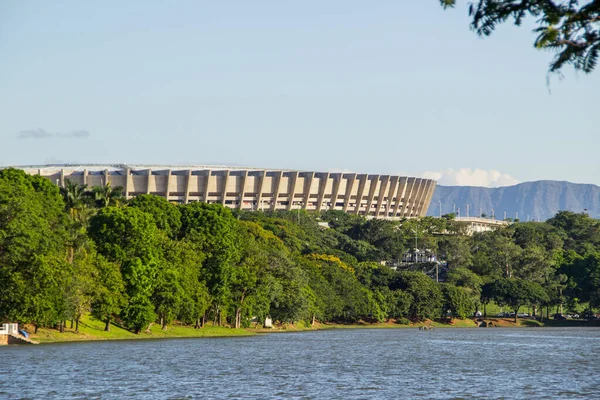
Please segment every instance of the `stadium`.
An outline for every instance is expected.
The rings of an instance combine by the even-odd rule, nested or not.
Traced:
[[[310,211],[338,210],[371,218],[386,218],[393,219],[419,217],[425,216],[437,181],[421,178],[390,175],[302,171],[215,166],[158,166],[136,165],[47,165],[39,166],[18,167],[30,174],[38,174],[63,187],[67,180],[90,187],[107,185],[122,187],[126,199],[142,194],[152,194],[162,196],[172,202],[181,203],[195,202],[218,203],[230,208],[245,210],[291,210],[302,209]]]

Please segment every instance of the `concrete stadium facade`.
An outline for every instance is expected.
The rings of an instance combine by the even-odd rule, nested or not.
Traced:
[[[373,218],[408,218],[425,216],[437,181],[422,178],[388,175],[280,170],[269,170],[219,166],[131,166],[127,165],[111,166],[66,166],[42,166],[22,167],[27,173],[41,175],[62,187],[67,180],[90,187],[107,185],[121,186],[127,199],[143,194],[152,194],[162,196],[172,202],[185,203],[196,201],[221,204],[227,207],[245,210],[294,210],[299,208],[310,211],[322,211],[332,209]]]

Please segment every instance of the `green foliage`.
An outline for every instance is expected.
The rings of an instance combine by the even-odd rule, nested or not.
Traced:
[[[411,296],[411,302],[409,307],[408,316],[413,319],[434,318],[440,315],[443,300],[441,291],[438,284],[425,275],[419,272],[404,271],[399,274],[398,279],[398,284],[399,288]]]
[[[314,215],[305,211],[234,213],[221,205],[194,203],[183,206],[174,205],[157,196],[144,195],[116,207],[106,197],[100,210],[87,206],[85,187],[67,182],[61,190],[43,178],[12,169],[0,170],[0,319],[46,326],[64,325],[66,320],[79,321],[89,311],[109,329],[113,321],[136,333],[160,322],[162,329],[177,330],[175,321],[201,328],[207,319],[218,325],[246,328],[254,317],[259,322],[268,317],[279,323],[380,321],[437,318],[450,312],[456,318],[466,318],[481,304],[495,303],[518,311],[522,306],[566,306],[571,309],[600,308],[600,223],[584,214],[561,212],[546,223],[516,223],[505,229],[468,236],[463,226],[450,217],[413,219],[396,222],[368,219],[335,211]],[[443,283],[439,284],[422,272],[412,272],[401,261],[403,252],[416,246],[435,254],[447,264],[438,266]],[[330,229],[319,225],[320,221],[328,221]]]
[[[469,14],[472,18],[471,28],[482,36],[489,36],[500,25],[510,20],[519,27],[528,15],[536,19],[538,26],[533,30],[539,34],[534,43],[536,48],[555,52],[556,56],[550,65],[550,72],[559,72],[565,65],[569,65],[588,74],[596,68],[600,51],[600,30],[598,23],[600,16],[600,2],[596,1],[581,2],[574,0],[553,1],[545,0],[530,1],[510,0],[479,0],[469,5]],[[439,0],[443,8],[451,8],[455,6],[457,0]]]
[[[181,227],[181,213],[178,207],[168,201],[164,198],[156,195],[144,194],[136,197],[131,200],[128,205],[130,207],[136,208],[148,214],[152,215],[158,229],[165,232],[167,236],[173,239],[179,235],[179,231]]]
[[[540,305],[549,301],[548,295],[538,283],[520,279],[500,279],[492,283],[490,288],[492,297],[497,304],[510,307],[514,312],[516,321],[520,307],[527,305]]]
[[[458,287],[451,284],[442,285],[442,292],[444,300],[442,310],[445,312],[450,312],[453,317],[463,319],[472,314],[474,310],[474,301],[469,291],[462,287]]]

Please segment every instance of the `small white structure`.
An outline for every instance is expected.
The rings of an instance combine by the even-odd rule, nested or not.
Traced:
[[[265,320],[264,324],[264,328],[272,328],[272,319],[270,317],[266,317]]]
[[[19,335],[18,327],[18,323],[4,323],[0,329],[0,335],[6,335],[10,334],[15,335]]]

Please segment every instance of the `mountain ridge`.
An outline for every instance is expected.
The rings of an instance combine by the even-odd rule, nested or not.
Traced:
[[[469,216],[479,216],[482,212],[489,216],[493,213],[497,219],[502,219],[506,211],[506,218],[518,218],[523,221],[530,220],[546,220],[555,215],[557,211],[566,210],[576,212],[587,212],[591,217],[600,218],[600,186],[592,184],[573,183],[566,181],[541,180],[521,183],[515,185],[492,188],[472,186],[451,186],[437,185],[426,215],[439,216],[439,202],[442,201],[442,214],[452,213],[455,205],[461,216],[466,216],[466,205],[469,204]]]

